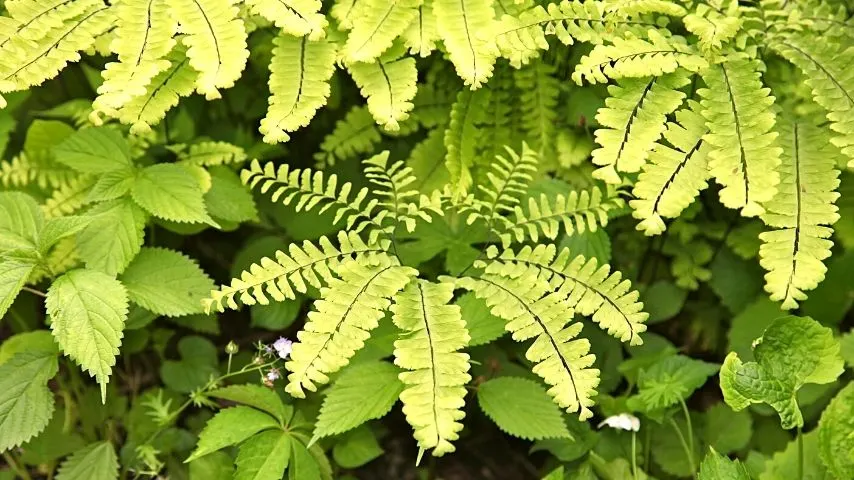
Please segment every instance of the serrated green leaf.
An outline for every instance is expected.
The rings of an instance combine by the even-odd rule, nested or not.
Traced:
[[[343,435],[334,446],[332,454],[337,465],[343,468],[350,469],[357,468],[379,457],[384,451],[380,446],[373,432],[367,426],[363,425]]]
[[[124,196],[130,192],[134,184],[136,178],[134,170],[129,169],[109,172],[99,175],[97,180],[89,192],[86,198],[87,203],[113,200]]]
[[[66,216],[62,217],[52,218],[46,222],[39,234],[37,249],[43,255],[47,255],[49,251],[59,240],[75,234],[87,226],[92,219],[87,216]]]
[[[302,442],[294,440],[291,443],[292,454],[290,463],[291,467],[288,471],[288,476],[289,480],[321,480],[321,470],[316,460]]]
[[[472,292],[467,292],[454,302],[461,308],[461,315],[471,338],[467,346],[471,347],[486,344],[498,339],[506,333],[504,326],[506,322],[491,313],[484,300],[477,298]]]
[[[54,399],[52,393],[46,384],[57,372],[58,368],[56,353],[42,351],[18,353],[0,367],[0,452],[19,446],[44,429],[50,420],[54,409]]]
[[[36,264],[9,259],[11,260],[0,260],[0,319],[2,319],[27,281]]]
[[[850,383],[839,392],[825,409],[821,417],[819,425],[819,456],[831,474],[840,479],[847,478],[854,478],[854,383]]]
[[[564,422],[559,407],[555,404],[542,386],[531,380],[515,377],[500,377],[485,382],[478,387],[477,398],[483,412],[494,421],[501,430],[511,435],[530,440],[536,440],[548,438],[567,438],[571,435]]]
[[[157,314],[169,316],[176,316],[203,313],[201,300],[207,296],[214,287],[214,283],[199,267],[194,261],[178,252],[162,248],[143,247],[119,278],[127,288],[130,299],[135,303]]]
[[[796,393],[806,383],[825,384],[833,381],[843,372],[843,361],[839,353],[839,347],[830,330],[808,317],[787,316],[774,321],[757,340],[753,351],[756,361],[743,363],[733,351],[727,356],[721,369],[720,382],[725,401],[735,410],[741,410],[753,403],[768,403],[779,413],[783,428],[803,427],[804,420],[796,400]]]
[[[18,192],[0,192],[0,251],[17,249],[36,248],[38,235],[44,224],[44,217],[38,204],[31,196]]]
[[[681,355],[664,357],[648,368],[641,370],[638,380],[638,393],[636,397],[646,411],[660,410],[677,404],[687,399],[694,391],[702,386],[710,376],[714,375],[718,370],[718,365],[705,362]]]
[[[814,430],[803,435],[803,455],[801,459],[797,439],[791,441],[783,451],[775,453],[772,458],[767,461],[763,473],[759,476],[759,480],[830,480],[831,478],[819,457],[819,430]],[[803,476],[799,474],[799,469],[803,467]]]
[[[111,442],[104,441],[91,444],[73,454],[60,465],[56,479],[61,480],[114,480],[118,478],[119,470],[119,462]]]
[[[232,222],[243,222],[257,220],[258,214],[254,199],[250,191],[244,186],[235,172],[224,166],[215,166],[207,169],[211,176],[211,189],[205,193],[204,198],[209,214],[215,218]]]
[[[132,197],[139,205],[155,217],[171,221],[183,223],[206,223],[216,226],[207,211],[204,203],[203,192],[198,180],[187,168],[178,164],[157,164],[145,168],[137,176],[131,190]]]
[[[264,411],[272,415],[284,426],[289,420],[293,413],[293,408],[289,405],[285,405],[279,396],[271,389],[255,384],[244,384],[242,385],[233,385],[221,388],[211,391],[208,395],[212,397],[231,401],[254,407]]]
[[[36,436],[21,446],[21,462],[30,465],[36,465],[49,464],[69,455],[87,445],[87,443],[79,433],[73,430],[65,432],[64,428],[66,413],[62,406],[54,410],[52,417],[45,429]]]
[[[128,293],[119,281],[103,273],[84,269],[76,269],[68,272],[53,282],[47,294],[46,306],[52,320],[51,329],[63,352],[93,376],[101,387],[103,402],[106,392],[106,387],[120,346],[128,310]]]
[[[58,352],[57,346],[49,330],[35,330],[14,335],[4,340],[0,346],[0,365],[2,365],[18,353],[25,352],[42,352],[56,355]]]
[[[371,362],[348,366],[341,374],[329,390],[320,411],[313,434],[316,439],[350,430],[369,420],[382,417],[388,412],[397,400],[404,387],[403,383],[398,379],[399,369],[388,362]]]
[[[146,222],[146,213],[128,198],[124,198],[99,204],[87,212],[87,216],[91,217],[91,222],[77,235],[77,243],[78,251],[88,268],[102,271],[113,276],[122,272],[140,251],[144,237],[144,230]]]
[[[744,465],[737,460],[730,460],[726,457],[718,453],[714,448],[710,448],[710,450],[701,464],[698,479],[701,480],[751,480],[749,473]]]
[[[189,480],[234,480],[234,472],[233,461],[230,455],[223,452],[214,452],[190,462],[189,471]]]
[[[185,461],[187,463],[205,455],[223,448],[240,443],[259,432],[271,429],[275,429],[279,426],[272,416],[253,408],[244,406],[237,406],[222,410],[209,420],[199,435],[197,447]]]
[[[704,412],[703,437],[706,443],[717,451],[725,455],[742,449],[747,446],[752,434],[752,417],[748,411],[735,412],[723,403],[718,403]]]
[[[116,129],[105,127],[91,127],[78,130],[69,136],[53,149],[57,161],[81,173],[103,173],[132,167],[129,145],[123,136]]]
[[[262,432],[253,436],[240,445],[237,457],[235,461],[237,467],[234,478],[236,480],[281,480],[288,465],[290,456],[292,439],[284,432],[276,430]]]

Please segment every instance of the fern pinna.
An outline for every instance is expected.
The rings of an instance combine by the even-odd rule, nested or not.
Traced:
[[[213,293],[206,303],[208,311],[287,299],[314,286],[320,292],[287,362],[289,393],[299,398],[329,382],[329,376],[342,368],[364,344],[387,310],[402,333],[395,343],[395,363],[405,371],[399,375],[405,387],[400,397],[420,448],[441,455],[451,451],[462,425],[465,387],[470,381],[468,355],[463,352],[470,338],[459,306],[452,304],[456,289],[470,290],[483,299],[517,341],[533,340],[526,353],[535,373],[548,383],[554,402],[583,419],[589,418],[599,379],[588,341],[581,336],[582,323],[572,319],[576,314],[589,316],[610,334],[632,345],[640,344],[646,316],[636,293],[618,272],[553,245],[530,245],[542,236],[553,240],[562,228],[568,235],[580,230],[601,228],[608,220],[608,211],[623,204],[615,191],[604,194],[598,189],[565,195],[546,195],[523,203],[537,170],[537,155],[524,144],[521,155],[509,149],[481,176],[487,181],[455,202],[451,190],[427,196],[412,188],[419,181],[402,161],[390,162],[386,151],[363,161],[371,186],[355,191],[350,183],[339,184],[336,176],[308,169],[297,170],[254,162],[242,174],[244,182],[299,210],[331,211],[345,227],[334,240],[325,237],[277,252],[274,258],[265,258]],[[462,276],[427,279],[400,254],[399,234],[414,232],[419,222],[441,221],[440,217],[465,217],[467,224],[485,224],[493,241],[484,245],[483,255]]]

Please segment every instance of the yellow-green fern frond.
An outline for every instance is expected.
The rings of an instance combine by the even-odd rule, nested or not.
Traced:
[[[115,116],[115,112],[133,98],[144,95],[148,85],[157,74],[169,68],[171,62],[165,58],[175,46],[174,36],[177,30],[177,23],[172,14],[167,0],[124,0],[115,7],[117,20],[116,35],[110,47],[118,56],[118,62],[108,63],[102,74],[104,81],[98,89],[98,96],[93,102],[93,110],[92,120],[96,123],[100,122],[99,114],[104,113],[110,116]]]
[[[325,29],[328,23],[324,15],[319,12],[322,5],[320,0],[245,0],[251,11],[273,23],[284,32],[299,37],[308,35],[310,40],[319,40],[325,36]]]
[[[464,427],[460,422],[465,416],[463,409],[466,392],[465,386],[471,379],[469,372],[469,355],[460,351],[468,345],[470,338],[459,306],[449,304],[453,297],[454,285],[450,283],[433,283],[423,280],[416,280],[395,296],[391,308],[394,323],[405,333],[395,343],[395,364],[407,371],[398,375],[406,387],[400,396],[407,421],[414,428],[414,436],[421,450],[433,449],[433,455],[437,457],[456,450],[452,442],[458,439],[458,432]]]
[[[436,17],[433,8],[433,0],[425,0],[418,6],[416,16],[407,29],[401,34],[401,38],[411,54],[416,54],[422,57],[428,57],[436,48],[436,44],[440,40]]]
[[[698,38],[701,48],[705,51],[720,51],[725,43],[736,37],[742,27],[742,20],[739,16],[739,6],[737,0],[732,0],[728,2],[725,12],[702,3],[698,4],[694,12],[685,16],[683,20],[686,28]]]
[[[2,17],[2,29],[0,29],[0,53],[4,57],[13,54],[15,50],[32,46],[31,42],[41,42],[50,30],[63,28],[67,22],[72,21],[95,8],[104,6],[102,0],[19,0],[3,2],[8,17]]]
[[[793,35],[774,39],[772,43],[773,48],[803,71],[812,90],[814,100],[826,110],[831,129],[838,134],[831,140],[849,159],[849,168],[854,167],[854,69],[849,67],[854,64],[854,47],[842,47],[837,42],[809,41]]]
[[[151,131],[151,126],[156,124],[164,118],[167,111],[177,105],[180,97],[188,96],[193,92],[198,73],[190,64],[190,60],[185,56],[185,47],[177,46],[166,58],[171,62],[170,67],[155,76],[147,86],[143,95],[135,97],[125,104],[118,112],[117,116],[121,123],[131,125],[130,131],[134,134],[144,134]]]
[[[355,157],[361,154],[370,154],[381,140],[380,132],[377,125],[367,107],[359,105],[353,108],[346,114],[345,118],[337,122],[332,132],[325,137],[320,147],[320,151],[314,155],[319,168],[334,165],[337,161],[341,161]]]
[[[81,264],[77,248],[76,236],[69,236],[58,241],[48,254],[43,258],[41,263],[34,269],[27,280],[27,284],[36,284],[47,278],[55,278],[76,267]]]
[[[616,16],[623,17],[633,17],[653,13],[679,17],[683,16],[687,13],[684,7],[675,2],[664,0],[603,0],[604,7],[605,11]]]
[[[511,225],[510,221],[505,215],[513,213],[518,206],[537,170],[538,158],[535,152],[523,142],[522,155],[518,154],[509,147],[505,147],[507,158],[499,154],[491,161],[490,170],[486,175],[487,184],[481,184],[477,186],[485,199],[473,198],[460,210],[467,214],[467,223],[472,224],[477,220],[481,220],[486,223],[487,227],[499,234]]]
[[[466,195],[473,182],[472,168],[474,164],[480,129],[485,120],[491,92],[487,88],[476,91],[464,90],[460,91],[450,113],[450,121],[445,133],[445,144],[447,151],[445,164],[450,174],[454,195],[457,200]]]
[[[42,152],[29,152],[25,151],[7,161],[0,162],[0,181],[5,187],[12,186],[19,187],[34,184],[43,189],[48,188],[58,188],[72,181],[78,175],[73,170],[52,160],[51,156]]]
[[[526,275],[531,268],[540,272],[551,285],[551,289],[565,296],[565,302],[579,314],[589,316],[611,335],[633,345],[642,344],[640,334],[646,330],[645,322],[649,315],[642,311],[644,304],[638,301],[639,291],[631,289],[631,281],[624,279],[619,271],[611,272],[608,264],[599,265],[595,258],[587,259],[580,255],[575,256],[567,249],[562,249],[555,257],[556,249],[554,245],[538,245],[533,248],[525,246],[516,253],[511,250],[505,250],[499,255],[495,246],[488,249],[487,254],[492,260],[479,263],[487,274],[518,278]]]
[[[417,71],[415,59],[392,54],[383,56],[373,63],[353,63],[346,66],[360,89],[362,95],[367,98],[368,109],[378,124],[388,131],[395,132],[400,130],[400,122],[409,118],[409,113],[413,107],[412,101],[416,94]]]
[[[483,85],[491,76],[498,53],[493,34],[495,26],[494,13],[492,9],[492,0],[434,0],[433,6],[440,35],[459,76],[468,87],[476,89]]]
[[[247,47],[247,35],[242,21],[238,17],[239,9],[229,0],[169,0],[175,16],[179,23],[181,33],[185,34],[181,41],[187,48],[187,54],[191,66],[200,74],[196,80],[196,90],[210,100],[220,98],[219,88],[230,88],[241,75],[249,55]]]
[[[562,228],[567,235],[588,231],[595,232],[599,227],[607,224],[609,211],[622,207],[624,202],[615,188],[608,186],[604,195],[597,186],[580,192],[573,191],[567,196],[560,194],[553,197],[541,193],[538,200],[530,196],[526,210],[518,206],[514,206],[514,214],[504,227],[504,231],[499,235],[505,247],[514,242],[539,241],[540,235],[552,240],[556,239]]]
[[[588,54],[581,59],[572,75],[572,79],[580,85],[584,79],[591,83],[605,83],[612,79],[628,77],[641,77],[656,76],[674,72],[680,67],[692,72],[696,72],[708,66],[707,61],[685,42],[684,38],[677,36],[666,37],[655,30],[648,30],[648,39],[643,39],[629,34],[624,38],[615,38],[612,45],[598,45]]]
[[[404,32],[417,15],[421,0],[360,0],[354,15],[358,18],[348,36],[342,52],[347,62],[370,62],[377,58],[391,46],[394,40]]]
[[[233,165],[242,163],[247,160],[247,155],[243,148],[237,146],[227,142],[219,141],[203,141],[191,145],[187,148],[175,149],[179,162],[189,165],[207,167],[228,164]]]
[[[51,218],[69,215],[79,210],[85,206],[87,202],[87,196],[97,180],[93,176],[87,175],[80,175],[52,191],[50,196],[45,201],[42,208],[45,218]]]
[[[590,409],[599,383],[599,369],[591,368],[596,357],[589,353],[591,343],[585,338],[577,338],[582,328],[581,322],[571,323],[575,312],[569,302],[565,301],[565,291],[556,292],[536,268],[521,268],[513,276],[487,273],[478,278],[462,278],[456,281],[458,285],[474,292],[477,297],[485,300],[494,315],[506,321],[505,328],[517,342],[535,339],[524,355],[534,364],[533,371],[552,387],[547,391],[553,398],[554,402],[571,413],[577,412],[582,421],[594,415]]]
[[[347,365],[350,359],[364,344],[390,305],[390,299],[405,287],[418,273],[416,269],[397,265],[394,259],[386,255],[377,255],[370,264],[353,260],[340,263],[336,268],[337,278],[331,278],[327,287],[321,288],[321,298],[314,303],[315,310],[308,313],[308,319],[303,330],[299,332],[286,366],[290,372],[285,390],[293,396],[299,398],[305,398],[305,390],[316,391],[317,385],[328,383],[328,375]]]
[[[330,93],[329,80],[334,72],[337,48],[334,43],[324,40],[313,41],[306,37],[295,37],[286,33],[280,33],[274,40],[273,56],[270,65],[271,73],[269,83],[271,93],[267,114],[261,121],[260,132],[264,135],[263,140],[268,143],[285,142],[291,137],[285,132],[293,132],[307,125],[318,109],[325,104]]]
[[[213,310],[222,312],[226,308],[239,309],[237,300],[246,305],[269,304],[268,295],[276,301],[295,298],[295,290],[302,293],[306,292],[307,284],[319,288],[328,283],[338,274],[340,264],[349,259],[361,260],[366,263],[375,263],[373,257],[384,253],[388,246],[388,242],[370,245],[365,243],[356,233],[340,231],[338,235],[338,246],[333,245],[327,237],[321,237],[316,244],[306,240],[301,247],[295,243],[288,246],[288,253],[276,251],[275,260],[265,257],[242,273],[240,278],[232,279],[231,283],[211,292],[211,296],[203,301],[207,313]]]
[[[633,189],[633,195],[637,198],[629,201],[635,219],[643,220],[636,227],[647,235],[656,235],[662,233],[666,228],[662,217],[675,218],[694,201],[700,191],[707,187],[706,181],[709,177],[707,158],[709,147],[702,139],[708,131],[704,118],[697,113],[699,105],[692,101],[691,107],[682,109],[676,113],[676,121],[668,123],[664,136],[666,142],[658,141],[650,155],[650,162],[645,164],[636,184]]]
[[[544,163],[552,163],[555,155],[555,148],[556,126],[558,122],[558,99],[560,92],[560,82],[555,76],[556,68],[539,60],[528,67],[514,72],[514,80],[519,92],[519,99],[521,118],[521,123],[525,131],[528,141],[537,152]]]
[[[631,78],[621,80],[618,85],[609,86],[610,97],[606,99],[605,106],[598,110],[596,119],[603,128],[596,129],[595,138],[600,147],[592,152],[593,163],[600,167],[592,176],[611,184],[620,184],[622,180],[618,172],[637,173],[645,163],[650,152],[665,129],[666,116],[673,112],[682,104],[685,94],[678,90],[688,84],[689,79],[683,70],[657,77],[638,79]]]
[[[761,233],[760,264],[769,272],[765,275],[766,289],[771,295],[771,300],[782,301],[785,309],[797,308],[799,301],[806,299],[804,291],[814,289],[824,278],[826,268],[822,261],[830,256],[833,243],[829,238],[833,231],[831,226],[840,218],[834,203],[840,195],[835,191],[840,183],[835,165],[839,152],[828,140],[828,132],[809,123],[795,120],[791,122],[780,122],[780,142],[783,147],[782,163],[779,169],[781,178],[777,193],[773,199],[766,204],[766,212],[761,218],[772,230]]]
[[[771,109],[774,101],[769,89],[762,86],[758,62],[739,58],[732,58],[721,64],[711,66],[701,75],[708,88],[698,90],[709,131],[703,140],[710,145],[708,163],[712,176],[724,187],[720,192],[720,200],[728,208],[741,209],[744,216],[756,216],[764,211],[762,205],[774,196],[780,178],[776,170],[780,162],[781,149],[776,144],[777,133],[773,131],[776,117]]]
[[[335,0],[333,5],[330,10],[330,14],[338,23],[338,30],[345,31],[352,29],[355,17],[354,13],[357,12],[360,3],[366,0]]]

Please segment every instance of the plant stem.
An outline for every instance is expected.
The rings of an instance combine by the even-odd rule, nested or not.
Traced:
[[[15,473],[19,476],[25,480],[31,480],[31,476],[25,467],[19,466],[12,455],[8,452],[3,452],[2,456],[6,462]]]
[[[797,432],[798,459],[798,479],[803,480],[804,476],[804,456],[803,437],[801,427],[797,427]]]
[[[693,452],[689,447],[681,430],[678,426],[673,418],[668,419],[676,432],[682,446],[686,453],[687,458],[689,462],[692,473],[693,478],[696,474],[696,469],[694,461]]]
[[[690,453],[692,460],[692,466],[693,464],[694,442],[694,438],[691,417],[687,406],[683,399],[680,399],[680,403],[686,420],[688,432],[688,444],[690,448]],[[695,475],[697,470],[694,470]]]
[[[43,298],[45,298],[48,296],[43,292],[39,290],[25,286],[20,289],[24,291],[34,294]]]
[[[632,430],[632,437],[631,446],[632,452],[631,454],[633,478],[634,480],[638,480],[637,460],[636,447],[636,432]]]

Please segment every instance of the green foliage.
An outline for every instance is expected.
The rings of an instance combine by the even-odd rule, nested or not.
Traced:
[[[503,377],[485,382],[478,387],[478,402],[481,408],[501,429],[511,435],[530,440],[553,438],[570,437],[559,410],[550,400],[544,389],[533,381],[521,378]]]
[[[112,480],[118,478],[119,466],[118,459],[112,445],[108,442],[97,442],[75,452],[63,462],[58,471],[57,479],[64,480],[90,479],[95,480]]]
[[[54,399],[46,384],[56,373],[58,369],[55,352],[23,352],[15,355],[0,366],[1,379],[0,402],[0,448],[4,451],[20,445],[39,433],[46,427],[54,410]]]

